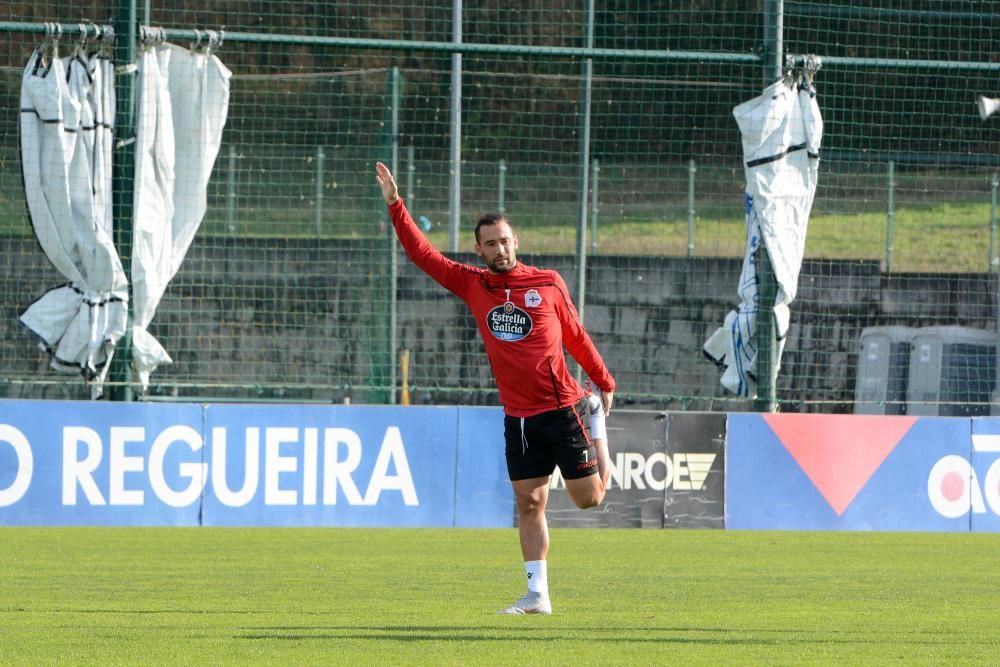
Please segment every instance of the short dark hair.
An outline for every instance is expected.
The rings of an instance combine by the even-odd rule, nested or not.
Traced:
[[[478,244],[480,240],[480,229],[484,226],[490,226],[499,224],[502,222],[506,222],[510,225],[512,232],[514,231],[513,226],[505,216],[499,213],[488,213],[480,216],[475,227],[475,239]]]

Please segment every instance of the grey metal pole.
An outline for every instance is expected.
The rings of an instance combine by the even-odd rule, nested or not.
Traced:
[[[996,351],[995,374],[994,390],[991,397],[992,402],[991,415],[1000,414],[1000,387],[1000,272],[998,272],[997,287],[997,301],[995,305],[996,321],[996,329],[998,338]],[[1000,260],[994,255],[992,246],[993,232],[997,224],[998,194],[998,187],[1000,187],[1000,176],[995,172],[991,179],[991,262],[995,270],[1000,269]]]
[[[450,136],[449,169],[449,250],[453,253],[457,252],[459,247],[460,214],[461,204],[461,179],[462,77],[462,53],[454,52],[451,59]],[[462,41],[462,0],[453,0],[452,35],[452,42],[459,45]]]
[[[775,277],[767,248],[762,241],[757,252],[758,290],[758,311],[756,336],[758,348],[756,368],[757,378],[757,398],[755,402],[755,410],[763,412],[773,412],[777,409],[776,386],[778,360],[777,351],[776,322],[774,316],[774,309],[777,293]],[[764,11],[764,31],[763,78],[765,87],[782,77],[783,39],[783,0],[765,0]]]
[[[564,59],[577,59],[585,57],[631,61],[660,62],[726,63],[752,66],[761,63],[761,56],[755,53],[708,52],[665,49],[613,49],[485,43],[456,43],[449,41],[426,41],[273,33],[251,33],[226,30],[225,44],[275,44],[301,46],[316,46],[328,49],[399,51],[433,53],[453,53],[488,54],[498,56],[530,55]],[[840,56],[823,56],[823,67],[838,66],[872,68],[882,70],[890,69],[1000,72],[1000,62],[981,60],[964,61],[891,58],[871,58]],[[0,33],[8,32],[42,34],[47,30],[44,23],[31,23],[0,21]],[[164,28],[164,35],[168,40],[189,41],[197,39],[196,30],[185,28]],[[79,24],[60,23],[65,34],[79,30]]]
[[[587,58],[583,63],[579,155],[578,221],[576,245],[576,270],[577,287],[576,304],[580,319],[583,322],[586,306],[586,268],[587,264],[586,241],[588,222],[588,203],[590,155],[591,107],[592,99],[593,59]],[[586,24],[584,38],[586,48],[592,48],[594,41],[594,23],[595,19],[594,0],[585,0]],[[580,372],[578,367],[577,376]]]
[[[696,164],[693,158],[689,160],[688,169],[688,229],[687,252],[687,257],[693,257],[694,253],[694,235],[696,211],[695,206],[695,184]]]
[[[505,191],[507,167],[505,159],[500,159],[498,166],[498,212],[503,215],[506,211],[505,206]]]
[[[764,40],[762,57],[764,68],[763,76],[765,86],[776,81],[782,77],[783,35],[783,0],[765,0],[764,9]]]
[[[591,177],[591,214],[590,218],[591,224],[591,253],[596,255],[598,248],[598,225],[599,203],[598,191],[600,171],[600,161],[596,158],[592,160]]]
[[[757,250],[758,292],[759,306],[757,320],[758,360],[756,366],[758,390],[754,410],[762,412],[775,412],[777,408],[776,385],[778,360],[777,355],[777,324],[774,314],[778,285],[769,253],[762,241]]]
[[[317,237],[322,236],[323,221],[324,199],[325,154],[322,146],[317,146],[316,153],[315,182],[315,224]]]
[[[1000,257],[996,255],[997,230],[998,218],[997,220],[998,200],[998,188],[1000,188],[1000,175],[993,173],[991,179],[991,202],[990,225],[990,272],[1000,270]]]
[[[886,271],[891,273],[892,269],[894,248],[894,204],[895,196],[894,161],[890,160],[887,165],[887,216],[886,239]]]
[[[125,274],[129,279],[130,302],[126,331],[116,348],[109,372],[109,395],[112,400],[123,401],[134,400],[131,385],[131,368],[132,356],[131,257],[133,242],[135,151],[135,109],[137,25],[137,9],[135,0],[117,0],[115,8],[114,28],[115,32],[114,61],[117,73],[115,80],[116,103],[115,122],[115,138],[112,171],[112,190],[114,233],[114,241]]]
[[[398,360],[397,319],[398,302],[397,295],[398,267],[398,253],[394,230],[390,224],[387,228],[389,261],[388,331],[389,371],[389,389],[388,402],[392,405],[397,403],[397,366]],[[391,169],[395,174],[399,165],[399,112],[401,96],[401,80],[399,67],[392,67],[390,72],[391,80]]]
[[[996,357],[994,387],[991,397],[992,406],[989,413],[993,416],[1000,415],[1000,273],[997,273],[997,299],[995,304],[996,320],[997,342],[995,352]]]
[[[405,199],[409,210],[413,211],[415,198],[414,190],[415,166],[415,161],[414,156],[415,150],[412,143],[407,146],[407,159],[406,194]]]
[[[231,235],[235,235],[236,229],[236,170],[237,154],[235,145],[230,144],[228,148],[227,173],[226,217],[228,231]]]
[[[393,172],[399,167],[399,114],[401,99],[401,77],[399,68],[394,66],[390,70],[391,106],[391,130],[390,135],[391,147],[390,145],[391,152],[390,156]]]

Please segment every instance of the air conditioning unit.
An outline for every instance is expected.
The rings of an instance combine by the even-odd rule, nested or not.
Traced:
[[[997,337],[995,332],[957,326],[921,327],[914,336],[911,343],[907,397],[907,414],[942,416],[990,416],[991,398],[996,385]]]
[[[878,326],[865,328],[861,334],[856,376],[854,414],[878,414],[897,415],[906,414],[911,342],[918,329],[902,326]]]

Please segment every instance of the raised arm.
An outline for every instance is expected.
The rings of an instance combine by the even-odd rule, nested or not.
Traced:
[[[398,193],[398,187],[389,168],[383,162],[376,162],[375,169],[376,180],[381,189],[385,201],[388,206],[390,215],[397,237],[407,254],[415,265],[448,290],[462,297],[469,282],[467,278],[467,267],[446,257],[431,244],[415,224]]]
[[[382,193],[387,205],[392,205],[399,199],[398,194],[398,187],[390,170],[383,162],[376,162],[376,179],[381,189]]]

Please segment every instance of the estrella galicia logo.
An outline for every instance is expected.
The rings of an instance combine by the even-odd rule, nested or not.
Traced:
[[[501,306],[495,307],[487,313],[486,322],[491,333],[498,339],[509,342],[519,341],[529,334],[533,325],[531,318],[527,313],[508,301]]]

